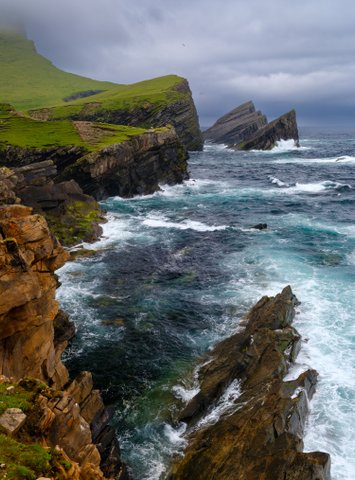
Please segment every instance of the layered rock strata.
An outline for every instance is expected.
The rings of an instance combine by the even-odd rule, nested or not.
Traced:
[[[29,438],[33,441],[34,437],[43,444],[53,447],[57,445],[73,463],[72,475],[57,478],[80,478],[84,480],[110,478],[119,474],[123,479],[126,474],[119,457],[119,450],[113,429],[107,425],[111,414],[104,406],[99,391],[93,389],[92,375],[86,372],[70,383],[67,370],[61,361],[61,355],[74,331],[73,326],[65,314],[60,311],[54,295],[58,284],[54,271],[62,266],[69,256],[50,232],[44,217],[33,213],[31,208],[15,204],[0,207],[0,379],[13,382],[30,377],[38,379],[29,384],[29,380],[19,381],[34,395],[32,412],[19,431],[19,441],[28,438],[23,433],[27,427]],[[8,390],[11,397],[13,386]],[[49,385],[49,390],[41,381]]]
[[[130,197],[139,194],[150,194],[160,189],[158,185],[163,183],[174,184],[179,183],[188,178],[187,160],[188,156],[187,151],[180,141],[173,127],[162,128],[149,130],[145,133],[133,136],[129,139],[118,143],[114,143],[93,151],[80,147],[40,148],[25,148],[10,146],[0,150],[0,165],[15,170],[26,178],[25,185],[29,186],[32,190],[27,189],[28,194],[22,190],[22,195],[26,195],[26,201],[31,200],[33,194],[37,199],[37,194],[44,195],[49,202],[51,196],[72,193],[78,194],[80,189],[76,188],[76,192],[67,184],[48,188],[48,177],[57,184],[61,182],[75,180],[86,195],[91,195],[98,199],[102,199],[108,196],[119,195],[125,197]],[[83,122],[77,122],[79,130],[84,130]],[[38,199],[37,204],[42,202]],[[45,208],[44,199],[42,203]]]
[[[230,480],[237,478],[241,480],[330,480],[330,456],[322,452],[303,453],[302,438],[309,401],[314,392],[318,373],[310,369],[291,382],[283,380],[298,353],[300,346],[300,336],[291,324],[295,314],[296,299],[290,287],[286,287],[282,292],[274,297],[264,297],[253,307],[244,320],[244,330],[221,342],[206,357],[199,371],[200,391],[186,406],[181,413],[180,419],[188,424],[188,444],[183,457],[176,460],[171,469],[169,480],[198,479]],[[240,395],[228,393],[232,386]],[[208,416],[217,406],[216,414]]]
[[[160,183],[174,184],[179,183],[188,178],[187,163],[187,153],[177,136],[174,128],[164,128],[159,131],[155,130],[134,137],[121,143],[107,146],[97,152],[90,153],[62,169],[58,163],[59,179],[64,180],[74,179],[81,187],[85,193],[92,195],[97,199],[102,199],[108,196],[118,195],[125,197],[130,197],[136,195],[150,194],[158,190]]]
[[[299,136],[295,110],[292,110],[273,121],[268,123],[266,118],[260,111],[256,111],[253,102],[249,101],[236,108],[222,117],[210,128],[203,133],[204,139],[216,143],[224,144],[231,148],[239,150],[271,150],[279,140],[294,140],[296,146],[299,146]]]
[[[295,146],[299,147],[299,136],[296,118],[296,114],[295,110],[291,110],[291,111],[283,115],[260,129],[244,141],[235,144],[233,147],[239,150],[271,150],[279,140],[294,140]]]
[[[255,107],[252,101],[248,101],[218,119],[214,125],[205,131],[203,133],[203,138],[206,140],[221,144],[232,145],[242,142],[254,134],[254,133],[267,124],[267,119],[260,111],[256,111]]]

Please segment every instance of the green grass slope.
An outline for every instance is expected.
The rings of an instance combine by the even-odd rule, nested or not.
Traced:
[[[52,109],[46,119],[59,119],[72,117],[81,112],[82,108],[101,109],[130,110],[136,106],[153,105],[157,107],[170,103],[185,95],[174,88],[181,83],[183,78],[173,75],[165,76],[129,85],[122,85],[94,80],[65,72],[54,66],[49,60],[38,54],[33,42],[16,33],[0,31],[0,103],[8,103],[21,111],[37,110],[46,107],[57,107]],[[76,99],[70,99],[75,93],[101,91],[95,94]]]
[[[98,111],[111,111],[109,110],[131,111],[135,108],[144,108],[148,109],[152,107],[159,109],[164,106],[175,102],[187,96],[187,93],[179,91],[177,87],[182,83],[183,78],[175,75],[168,75],[128,85],[117,85],[109,90],[89,97],[83,98],[47,109],[43,112],[45,118],[51,120],[76,117],[82,113],[87,114],[94,114]],[[32,110],[31,115],[37,115]],[[39,112],[40,116],[43,113]]]
[[[83,125],[78,125],[68,120],[61,120],[50,122],[36,120],[20,115],[9,106],[5,104],[0,104],[0,151],[8,146],[32,149],[43,149],[55,147],[83,147],[88,151],[94,151],[108,145],[120,143],[134,136],[145,133],[147,130],[142,128],[116,125],[89,123]]]
[[[0,31],[0,103],[10,103],[20,110],[25,110],[64,103],[63,99],[79,92],[94,90],[108,90],[116,85],[112,83],[97,81],[62,71],[53,65],[49,60],[38,54],[32,41],[26,39],[17,33]]]

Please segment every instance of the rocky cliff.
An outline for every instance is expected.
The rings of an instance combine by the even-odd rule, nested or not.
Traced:
[[[299,137],[295,110],[292,110],[273,121],[268,124],[266,118],[260,111],[256,111],[253,103],[249,101],[236,108],[222,117],[211,127],[203,133],[204,139],[216,143],[220,143],[239,150],[268,150],[274,147],[276,143],[281,140],[288,140],[293,139],[297,147],[299,144]]]
[[[119,458],[119,451],[113,430],[107,424],[111,414],[103,405],[99,391],[94,390],[90,373],[84,373],[69,384],[68,372],[61,361],[61,355],[73,333],[73,326],[64,313],[60,311],[54,294],[59,283],[54,273],[67,259],[68,255],[50,232],[44,218],[25,206],[14,204],[0,207],[0,452],[2,467],[1,474],[8,474],[13,478],[35,478],[34,474],[46,474],[55,472],[55,478],[62,479],[70,478],[87,480],[121,475],[122,479],[126,474]],[[25,459],[19,452],[29,449],[34,442],[38,442],[33,451],[47,458],[41,468]],[[29,376],[38,380],[28,380]],[[53,450],[43,450],[44,446]],[[61,467],[58,463],[59,454]]]
[[[267,119],[260,111],[256,111],[252,101],[248,101],[218,119],[214,125],[207,130],[203,132],[204,139],[216,143],[228,145],[233,145],[242,142],[254,134],[254,133],[267,124]]]
[[[14,169],[26,178],[26,182],[33,189],[25,197],[30,200],[32,195],[41,191],[41,195],[47,196],[47,206],[50,200],[50,193],[43,190],[50,182],[57,184],[61,182],[75,180],[79,185],[85,194],[92,195],[99,199],[109,195],[132,196],[138,194],[149,194],[159,189],[159,183],[179,184],[188,177],[187,166],[187,152],[172,126],[146,129],[126,126],[79,121],[73,122],[66,120],[50,122],[30,119],[20,115],[7,105],[0,105],[0,117],[4,128],[0,130],[0,165]],[[73,186],[63,185],[54,187],[51,183],[52,200],[62,190],[69,194]]]
[[[36,110],[31,110],[30,113],[33,118],[44,120],[66,119],[149,128],[157,128],[172,125],[175,129],[181,143],[189,150],[203,150],[203,141],[196,109],[187,80],[176,76],[161,77],[164,83],[155,85],[155,79],[138,83],[139,87],[130,86],[123,92],[114,90],[109,95],[105,93],[92,96],[88,99],[61,107],[55,107]],[[158,83],[160,79],[156,79]]]
[[[199,371],[200,391],[181,412],[180,419],[188,424],[187,436],[188,444],[183,457],[177,459],[171,469],[169,480],[207,479],[226,480],[323,480],[330,478],[330,456],[322,452],[302,453],[303,445],[302,438],[308,407],[308,401],[314,393],[317,376],[315,370],[308,370],[292,381],[283,381],[298,353],[300,346],[300,336],[291,325],[295,312],[297,301],[290,287],[286,287],[277,297],[263,297],[251,310],[243,322],[244,329],[216,346],[204,359]]]
[[[151,194],[159,189],[159,183],[177,184],[188,178],[187,165],[187,156],[186,151],[176,135],[174,128],[170,127],[149,131],[141,135],[137,135],[122,143],[110,145],[98,151],[86,155],[67,167],[59,171],[59,179],[74,179],[81,187],[85,193],[92,195],[98,200],[108,196],[117,195],[129,197],[139,194]]]
[[[250,137],[244,141],[232,146],[239,150],[249,150],[253,149],[258,150],[269,150],[274,147],[277,141],[293,139],[296,146],[299,146],[299,137],[295,110],[291,110],[291,111],[283,115],[277,119],[271,122],[257,131]]]

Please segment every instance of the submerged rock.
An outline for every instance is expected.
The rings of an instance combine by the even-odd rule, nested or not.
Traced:
[[[267,224],[265,223],[261,223],[257,224],[252,227],[253,229],[262,230],[267,229]]]
[[[283,381],[291,363],[295,360],[300,346],[300,336],[291,324],[294,317],[297,300],[290,287],[286,287],[282,292],[274,297],[264,297],[253,307],[244,320],[244,330],[223,341],[207,354],[199,371],[200,390],[181,412],[179,419],[188,424],[187,436],[188,444],[183,457],[176,460],[168,476],[169,480],[204,480],[209,477],[218,480],[286,480],[325,480],[330,478],[330,456],[321,452],[302,453],[303,444],[302,438],[305,421],[308,410],[308,401],[314,393],[317,376],[317,371],[308,370],[292,381]]]

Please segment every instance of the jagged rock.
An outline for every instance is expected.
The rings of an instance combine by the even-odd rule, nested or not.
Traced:
[[[32,209],[18,205],[0,207],[0,373],[9,377],[20,378],[27,375],[53,382],[60,386],[67,382],[66,370],[59,359],[61,352],[56,351],[53,342],[53,321],[58,312],[58,304],[55,299],[55,293],[57,282],[54,271],[62,265],[69,256],[52,236],[43,217],[32,214]]]
[[[21,409],[17,408],[8,408],[0,417],[0,427],[6,434],[11,435],[15,435],[25,423],[27,417]]]
[[[187,154],[185,149],[179,141],[174,128],[165,128],[160,131],[153,130],[137,136],[121,143],[108,146],[99,151],[87,155],[59,172],[61,180],[74,179],[80,185],[84,192],[99,199],[115,195],[129,197],[139,194],[150,194],[160,189],[159,183],[177,184],[188,178],[187,165]]]
[[[295,145],[299,147],[299,137],[295,110],[292,110],[258,130],[251,136],[244,141],[233,145],[233,148],[240,150],[268,150],[272,149],[277,141],[294,139]]]
[[[252,101],[248,101],[218,119],[214,125],[202,133],[204,138],[204,139],[217,143],[232,145],[239,143],[251,137],[254,133],[267,124],[267,119],[260,111],[256,111]]]
[[[168,476],[169,480],[204,480],[209,477],[218,480],[261,480],[330,480],[330,456],[321,452],[302,453],[302,436],[308,408],[308,401],[313,395],[318,373],[309,369],[296,379],[285,383],[283,379],[299,350],[300,337],[294,328],[290,325],[295,314],[296,299],[290,287],[286,287],[282,292],[274,297],[264,297],[253,307],[244,320],[244,330],[223,341],[207,354],[199,371],[200,391],[182,411],[179,418],[188,424],[188,445],[183,456],[175,461]],[[229,404],[213,422],[203,422],[204,416],[220,403],[227,388],[235,385],[236,392]]]

